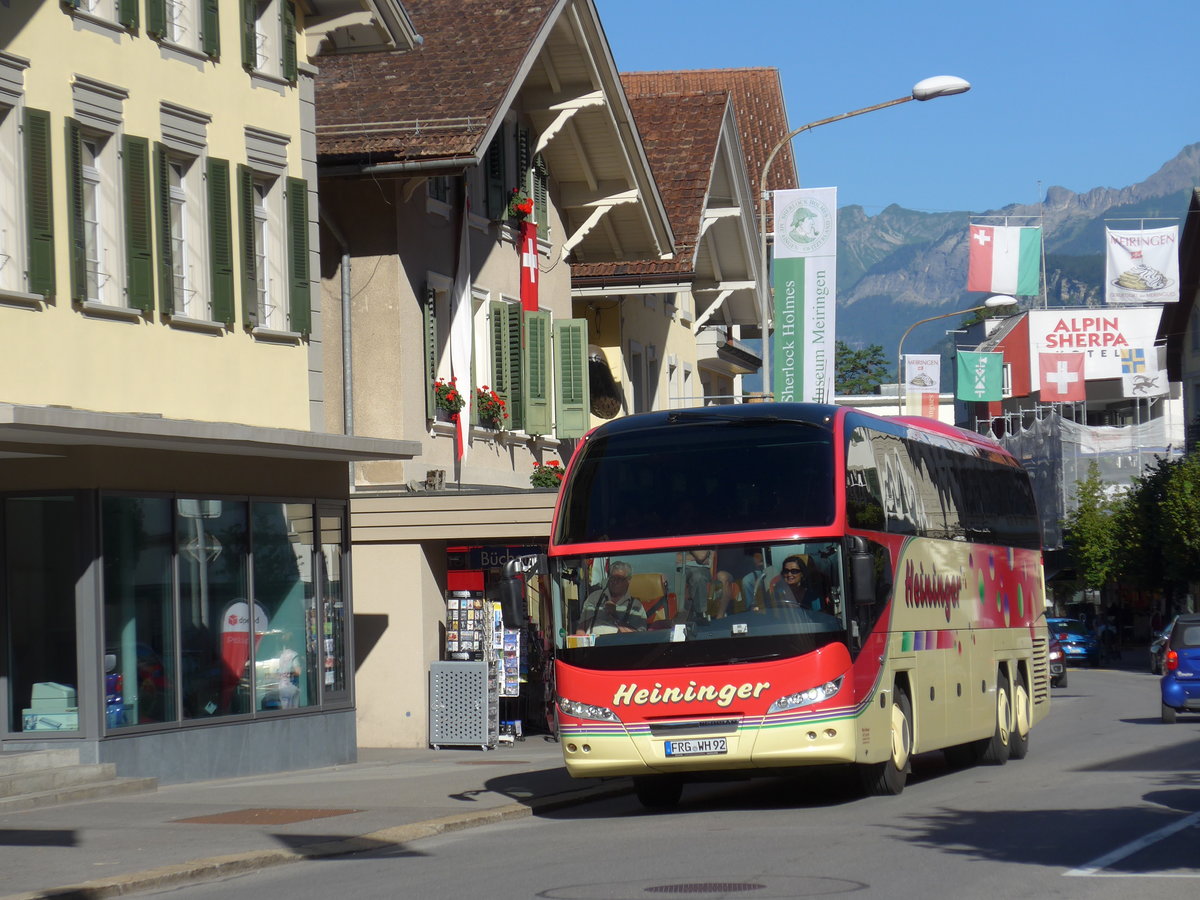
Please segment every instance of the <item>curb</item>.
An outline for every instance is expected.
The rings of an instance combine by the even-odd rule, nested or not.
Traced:
[[[72,885],[3,896],[0,900],[96,900],[214,880],[305,860],[349,855],[402,845],[423,838],[526,817],[543,812],[630,793],[633,787],[628,779],[615,779],[609,783],[487,809],[383,829],[357,836],[278,850],[256,851],[205,858]]]

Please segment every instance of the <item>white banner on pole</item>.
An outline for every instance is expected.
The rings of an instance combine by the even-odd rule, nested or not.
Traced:
[[[1178,226],[1171,226],[1163,228],[1135,230],[1118,230],[1106,229],[1106,302],[1110,304],[1175,302],[1179,301],[1179,263]]]
[[[835,314],[837,223],[836,188],[816,188],[774,192],[774,333],[772,347],[773,374],[772,383],[774,398],[781,401],[832,403],[834,395],[835,365]]]

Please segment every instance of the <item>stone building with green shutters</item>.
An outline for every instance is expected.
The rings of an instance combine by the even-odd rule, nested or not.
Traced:
[[[360,460],[409,457],[421,448],[416,442],[352,437],[327,427],[323,306],[318,280],[313,64],[347,44],[395,50],[413,46],[417,36],[395,0],[67,0],[5,3],[0,24],[0,640],[0,744],[5,749],[75,746],[85,762],[116,762],[119,772],[176,781],[336,763],[354,758],[352,599],[349,587],[348,463]],[[302,660],[295,683],[284,686],[278,670],[285,642]]]

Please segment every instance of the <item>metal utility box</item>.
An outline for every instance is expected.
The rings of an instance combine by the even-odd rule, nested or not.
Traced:
[[[445,746],[469,745],[492,750],[497,744],[499,727],[498,708],[498,687],[494,663],[487,661],[446,661],[431,663],[429,678],[429,743],[436,749]]]

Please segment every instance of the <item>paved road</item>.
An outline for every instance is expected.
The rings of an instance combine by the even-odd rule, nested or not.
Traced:
[[[847,775],[830,771],[740,784],[688,786],[678,810],[663,815],[644,812],[632,797],[623,796],[339,860],[309,862],[171,893],[189,898],[324,898],[350,890],[356,898],[414,897],[561,898],[588,900],[680,894],[697,897],[808,897],[853,894],[858,898],[1085,898],[1095,900],[1191,896],[1200,890],[1200,778],[1196,772],[1200,716],[1167,727],[1158,720],[1157,680],[1146,673],[1112,670],[1072,670],[1069,688],[1054,691],[1052,716],[1035,730],[1029,758],[999,767],[949,771],[937,753],[919,757],[909,786],[899,798],[863,798]]]

